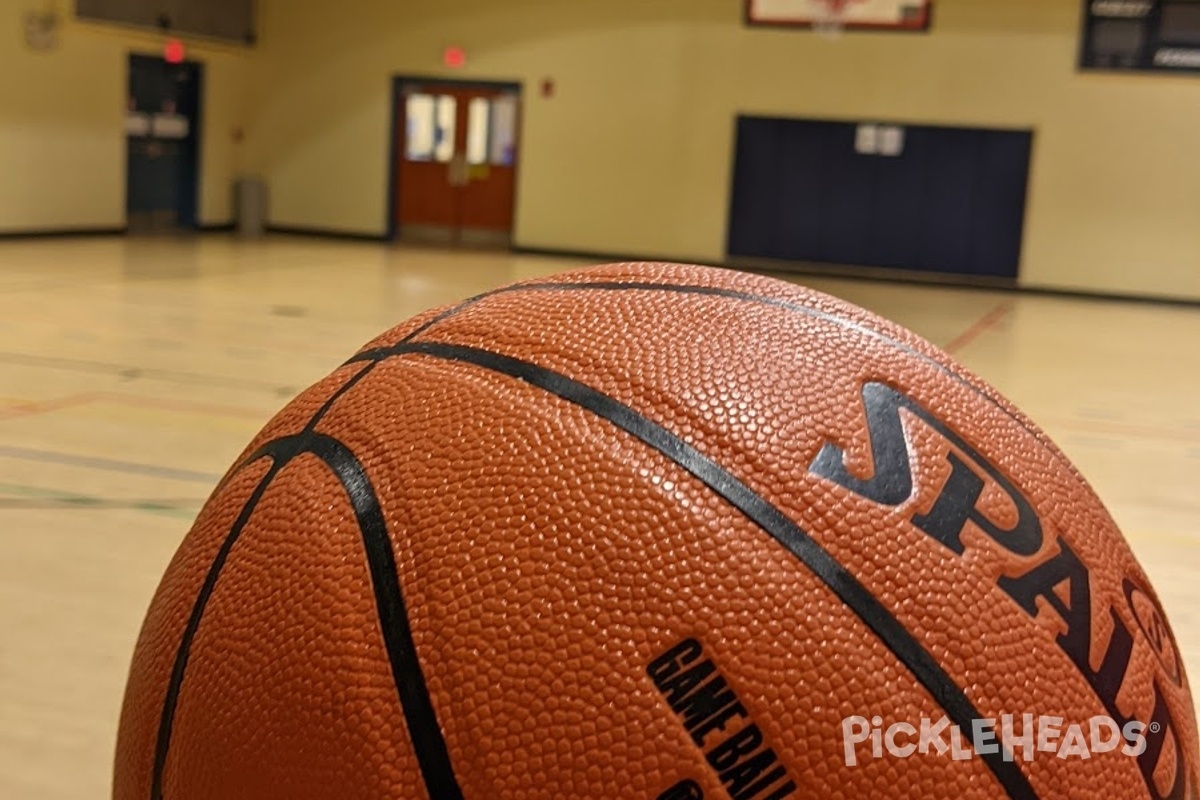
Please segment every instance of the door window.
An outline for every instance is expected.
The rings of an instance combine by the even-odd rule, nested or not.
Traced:
[[[456,99],[450,95],[433,95],[421,93],[409,94],[406,101],[407,148],[406,157],[408,161],[426,161],[449,162],[453,156],[456,121]]]
[[[490,123],[490,143],[489,162],[494,165],[503,166],[511,166],[515,160],[515,148],[517,117],[517,96],[512,94],[505,94],[494,98],[491,104]]]
[[[480,165],[488,163],[489,120],[491,115],[491,104],[487,98],[477,97],[470,99],[468,110],[467,148],[466,152],[468,165]]]

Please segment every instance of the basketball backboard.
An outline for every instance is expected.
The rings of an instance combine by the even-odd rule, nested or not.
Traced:
[[[757,25],[814,28],[828,23],[832,17],[837,19],[839,27],[849,30],[869,30],[907,32],[928,30],[932,16],[932,0],[746,0],[746,24]]]

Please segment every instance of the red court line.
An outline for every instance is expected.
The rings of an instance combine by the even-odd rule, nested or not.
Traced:
[[[78,394],[56,400],[39,402],[35,401],[11,404],[0,410],[0,421],[22,417],[32,416],[47,413],[85,404],[92,402],[93,394]]]
[[[947,352],[952,354],[962,349],[971,343],[987,330],[1001,321],[1012,310],[1012,302],[1006,302],[997,306],[980,318],[942,348]]]

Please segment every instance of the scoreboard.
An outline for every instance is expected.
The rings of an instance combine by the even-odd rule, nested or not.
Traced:
[[[1168,72],[1200,74],[1200,0],[1086,0],[1080,54],[1080,67],[1085,70]]]

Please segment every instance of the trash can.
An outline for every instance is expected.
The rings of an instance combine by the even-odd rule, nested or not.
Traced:
[[[240,179],[235,182],[235,203],[236,227],[239,236],[250,238],[260,237],[265,233],[267,195],[265,182],[261,178],[249,177]]]

